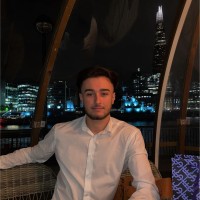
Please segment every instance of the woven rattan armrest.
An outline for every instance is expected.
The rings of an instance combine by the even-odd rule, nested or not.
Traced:
[[[15,199],[42,199],[51,199],[53,193],[56,180],[56,177],[51,169],[47,166],[43,164],[24,164],[26,165],[17,166],[9,169],[1,170],[0,173],[0,200]]]

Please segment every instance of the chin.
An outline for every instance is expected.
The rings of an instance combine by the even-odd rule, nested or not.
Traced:
[[[87,113],[86,114],[90,119],[95,120],[102,120],[109,116],[109,114],[103,115],[95,115]]]

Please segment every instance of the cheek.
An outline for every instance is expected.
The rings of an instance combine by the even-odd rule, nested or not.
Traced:
[[[84,105],[85,106],[92,104],[93,100],[90,98],[82,98],[82,102]]]

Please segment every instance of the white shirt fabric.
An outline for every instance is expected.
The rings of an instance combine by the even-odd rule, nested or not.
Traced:
[[[37,162],[41,163],[46,161],[55,153],[56,158],[60,168],[58,175],[53,197],[51,199],[56,200],[112,200],[114,197],[122,171],[128,167],[133,177],[133,186],[137,188],[137,191],[132,195],[131,199],[144,199],[153,200],[160,199],[153,175],[149,163],[142,135],[139,129],[127,123],[111,117],[109,122],[104,131],[94,135],[85,124],[85,116],[69,122],[61,123],[55,125],[38,145],[18,150],[8,155],[0,156],[0,169],[4,169],[23,164]]]

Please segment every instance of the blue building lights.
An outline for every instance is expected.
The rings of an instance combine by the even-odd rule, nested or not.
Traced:
[[[121,112],[128,112],[126,113],[135,112],[146,112],[155,113],[155,105],[150,106],[145,104],[146,103],[142,101],[140,102],[133,96],[128,96],[124,95],[123,97],[122,95],[122,100],[121,109],[120,107]]]
[[[66,110],[64,111],[70,112],[74,112],[75,110],[74,104],[72,100],[67,100],[66,103]]]

